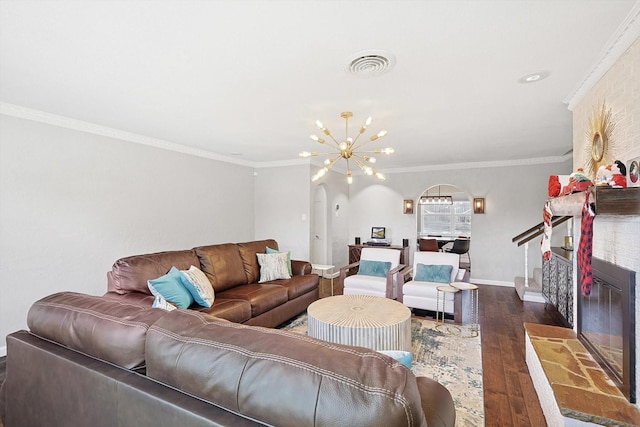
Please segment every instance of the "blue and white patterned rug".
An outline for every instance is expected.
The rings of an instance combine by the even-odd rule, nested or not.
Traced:
[[[411,370],[417,376],[427,376],[443,384],[452,394],[456,408],[456,426],[476,427],[485,425],[484,416],[483,383],[481,341],[480,335],[470,338],[450,335],[435,329],[436,323],[428,319],[412,318],[412,344],[413,362]],[[299,333],[307,334],[307,317],[305,313],[280,328]]]

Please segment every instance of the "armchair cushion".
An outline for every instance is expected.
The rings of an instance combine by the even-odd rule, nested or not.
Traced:
[[[430,264],[426,265],[418,262],[417,266],[417,270],[415,273],[414,280],[419,281],[430,282],[447,283],[445,284],[451,283],[451,275],[453,267],[452,265],[434,265]]]
[[[376,261],[368,260],[361,260],[359,269],[358,274],[361,275],[381,277],[386,277],[387,274],[391,267],[391,262]]]

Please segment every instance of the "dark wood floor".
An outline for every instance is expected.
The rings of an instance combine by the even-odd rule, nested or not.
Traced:
[[[520,301],[514,288],[506,287],[479,285],[479,312],[481,331],[485,412],[485,426],[545,426],[546,422],[528,371],[525,359],[524,333],[523,322],[561,326],[560,321],[554,313],[545,309],[545,304]]]
[[[485,415],[485,423],[486,427],[497,426],[544,426],[546,423],[525,362],[524,333],[523,322],[553,325],[561,325],[559,321],[552,312],[545,310],[544,304],[534,303],[522,303],[513,288],[506,287],[479,285],[479,319],[481,327]],[[0,358],[0,381],[5,375],[5,358]],[[337,288],[335,293],[342,293]],[[326,293],[330,294],[329,287]]]
[[[525,302],[520,300],[514,288],[497,286],[479,285],[479,320],[481,327],[485,413],[485,423],[486,427],[499,426],[521,427],[532,426],[545,426],[546,422],[542,411],[526,365],[523,326],[525,322],[560,326],[562,325],[556,314],[545,309],[545,304]],[[331,296],[330,280],[322,279],[320,286],[320,297]],[[334,279],[334,295],[342,294],[342,289],[338,281]],[[416,312],[418,316],[425,314]]]

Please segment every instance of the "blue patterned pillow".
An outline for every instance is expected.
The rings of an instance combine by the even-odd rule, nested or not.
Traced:
[[[414,280],[417,281],[433,282],[449,284],[451,280],[451,274],[454,266],[448,265],[426,265],[418,263],[417,266],[417,270],[415,273]]]
[[[360,260],[358,275],[374,276],[381,277],[386,277],[387,274],[391,267],[391,262],[376,261],[366,260]]]
[[[167,274],[156,279],[148,280],[148,286],[152,294],[157,298],[161,295],[165,300],[174,304],[179,308],[186,309],[194,302],[194,300],[191,294],[183,285],[181,272],[176,267],[172,267],[170,271]]]

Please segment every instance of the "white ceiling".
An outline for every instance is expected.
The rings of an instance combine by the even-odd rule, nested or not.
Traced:
[[[441,164],[519,160],[564,155],[572,148],[572,118],[565,102],[589,74],[629,14],[638,8],[636,0],[386,1],[138,1],[49,1],[1,0],[0,5],[0,101],[209,152],[252,165],[296,160],[300,151],[323,149],[307,137],[318,130],[313,123],[318,118],[339,137],[345,137],[341,111],[354,111],[350,137],[370,114],[374,119],[365,136],[387,128],[389,135],[373,147],[394,146],[396,154],[379,160],[377,168],[384,171]],[[345,72],[343,63],[353,53],[367,49],[384,49],[396,56],[395,67],[380,77],[358,78]],[[523,75],[543,71],[550,75],[537,83],[524,84],[517,82]]]

